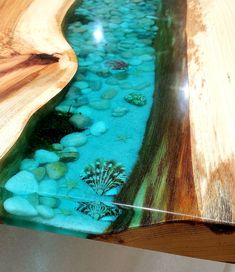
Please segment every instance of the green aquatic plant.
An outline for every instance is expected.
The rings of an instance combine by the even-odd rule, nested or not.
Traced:
[[[32,154],[35,150],[40,149],[47,149],[52,150],[52,144],[54,143],[58,143],[61,139],[63,137],[68,134],[75,132],[76,132],[80,131],[68,121],[72,114],[68,113],[63,114],[56,111],[53,111],[47,115],[38,122],[36,127],[33,132],[32,135],[29,140],[28,149],[25,154]]]
[[[91,217],[96,220],[100,220],[105,217],[108,216],[112,216],[116,217],[120,215],[121,214],[121,210],[116,207],[112,206],[105,205],[104,203],[97,201],[99,202],[78,202],[79,206],[76,210]]]
[[[93,164],[89,165],[85,168],[83,173],[81,175],[81,179],[85,182],[99,195],[103,195],[108,191],[111,189],[121,185],[125,182],[126,178],[125,171],[124,167],[121,165],[116,163],[115,161],[111,160],[104,161],[100,159],[97,159]]]

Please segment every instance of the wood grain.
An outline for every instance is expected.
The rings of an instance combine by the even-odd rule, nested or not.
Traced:
[[[152,226],[130,229],[120,233],[108,234],[97,237],[93,237],[95,240],[124,245],[145,249],[159,251],[179,255],[210,260],[217,260],[217,261],[234,263],[235,261],[234,255],[235,249],[235,230],[228,228],[227,230],[214,227],[215,228],[210,228],[210,226],[203,223],[192,221],[186,221],[182,222],[172,222],[160,224]]]
[[[189,82],[190,110],[191,142],[193,161],[194,178],[197,189],[197,196],[200,209],[202,216],[213,218],[223,221],[234,222],[235,210],[234,202],[235,192],[235,125],[234,121],[235,115],[235,110],[234,106],[235,102],[235,42],[234,38],[235,34],[235,29],[230,27],[235,23],[235,8],[233,0],[218,1],[208,0],[197,0],[199,1],[188,0],[188,7],[187,28],[188,46],[188,66]]]
[[[1,18],[0,27],[0,80],[1,84],[0,89],[0,142],[5,144],[0,144],[0,159],[4,157],[17,140],[32,115],[61,91],[70,80],[76,71],[77,66],[76,57],[73,51],[62,35],[61,26],[62,21],[67,11],[74,1],[70,0],[59,1],[55,0],[46,1],[36,0],[12,0],[10,1],[0,0],[0,14]]]
[[[156,87],[153,106],[145,134],[145,138],[136,167],[128,181],[114,201],[123,209],[123,213],[112,225],[106,234],[89,238],[138,247],[195,257],[231,262],[235,262],[235,228],[234,224],[235,208],[235,126],[234,122],[235,112],[234,106],[235,100],[234,78],[235,74],[235,42],[234,38],[235,8],[232,0],[184,0],[180,1],[164,0],[159,7],[157,17],[159,31],[155,42],[157,59]],[[77,68],[76,56],[62,35],[61,24],[66,13],[75,0],[53,0],[47,1],[37,0],[0,0],[0,143],[0,159],[5,159],[11,150],[15,155],[13,146],[26,129],[33,114],[46,109],[46,105],[53,105],[53,99],[71,79]],[[8,171],[7,163],[3,163],[4,171]]]

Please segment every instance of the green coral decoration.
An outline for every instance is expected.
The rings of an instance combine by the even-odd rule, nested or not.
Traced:
[[[116,207],[112,206],[105,205],[104,203],[97,201],[99,202],[78,202],[79,206],[76,210],[91,217],[96,220],[100,220],[105,217],[108,216],[112,216],[116,217],[120,215],[121,214],[121,210]]]
[[[121,165],[116,163],[115,161],[111,160],[104,161],[100,159],[97,159],[93,164],[89,165],[85,168],[83,173],[81,175],[81,179],[85,182],[99,195],[103,195],[111,189],[121,185],[125,182],[126,178],[125,171],[124,167]]]
[[[142,106],[144,106],[147,102],[146,98],[143,94],[135,93],[131,93],[129,94],[124,97],[125,101],[129,103],[130,104],[141,107]]]

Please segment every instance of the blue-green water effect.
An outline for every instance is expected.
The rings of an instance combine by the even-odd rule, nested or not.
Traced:
[[[69,115],[71,124],[78,128],[78,132],[62,138],[60,143],[54,143],[53,150],[37,150],[32,158],[26,158],[22,163],[18,173],[5,183],[5,187],[7,196],[4,203],[6,217],[44,224],[62,229],[94,234],[103,233],[121,213],[121,209],[111,203],[129,177],[135,165],[143,141],[146,125],[151,109],[155,84],[155,51],[152,44],[157,32],[155,21],[156,6],[157,0],[140,1],[136,0],[95,0],[85,0],[75,11],[75,16],[78,20],[68,25],[67,39],[77,54],[79,61],[79,68],[74,80],[64,99],[55,109],[60,114]]]

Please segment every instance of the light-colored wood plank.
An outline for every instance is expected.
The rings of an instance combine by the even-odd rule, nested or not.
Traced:
[[[62,21],[67,11],[74,1],[72,0],[52,0],[48,1],[34,0],[14,0],[10,1],[0,0],[0,14],[1,18],[0,29],[0,80],[1,84],[0,89],[0,143],[5,143],[0,145],[0,159],[5,155],[14,144],[20,135],[31,116],[35,112],[49,101],[62,90],[72,77],[76,70],[77,66],[76,56],[70,46],[63,37],[61,26]]]
[[[188,0],[187,32],[188,42],[188,62],[190,109],[191,141],[191,145],[193,160],[193,168],[198,200],[202,216],[230,222],[234,222],[235,212],[235,124],[235,45],[235,30],[233,26],[235,23],[235,6],[233,0]]]

